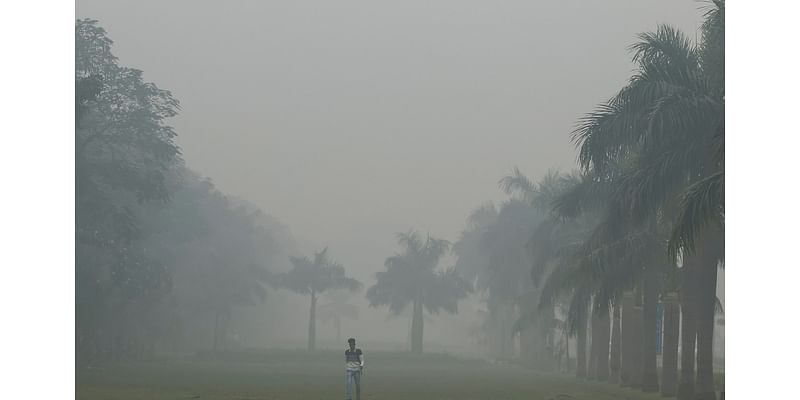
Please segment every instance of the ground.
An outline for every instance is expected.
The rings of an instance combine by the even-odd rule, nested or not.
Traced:
[[[264,351],[171,359],[131,364],[78,369],[76,373],[76,399],[141,399],[253,400],[258,399],[343,399],[345,379],[343,355],[336,352]],[[567,376],[537,373],[515,365],[496,365],[474,360],[462,360],[442,355],[415,356],[402,353],[366,352],[362,399],[380,400],[511,399],[553,399],[557,400],[584,399],[600,400],[609,399],[661,399],[658,394],[644,394],[637,390],[621,388],[615,385],[579,380]]]

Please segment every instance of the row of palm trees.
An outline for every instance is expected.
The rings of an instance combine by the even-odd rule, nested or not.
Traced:
[[[547,220],[538,224],[528,242],[535,280],[541,279],[535,315],[550,312],[559,301],[568,304],[567,330],[578,338],[577,376],[616,381],[650,392],[661,390],[664,395],[677,395],[679,399],[715,399],[713,380],[713,345],[718,268],[724,264],[724,1],[714,0],[707,9],[700,43],[693,43],[685,34],[667,25],[641,35],[631,49],[637,70],[628,83],[612,98],[582,118],[572,136],[579,149],[579,172],[566,175],[553,173],[535,185],[517,171],[502,180],[500,185],[509,192],[521,192],[531,205],[548,209]],[[661,376],[657,370],[656,345],[657,303],[664,303],[664,352]],[[591,331],[591,347],[586,351],[587,332]],[[678,343],[682,349],[678,366]]]

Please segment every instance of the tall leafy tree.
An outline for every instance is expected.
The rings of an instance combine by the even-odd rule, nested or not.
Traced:
[[[137,212],[145,202],[168,200],[169,193],[165,177],[166,171],[179,160],[180,152],[174,141],[175,131],[165,122],[177,113],[179,103],[169,92],[143,80],[141,71],[119,65],[111,50],[112,42],[95,20],[76,20],[75,32],[76,127],[75,132],[75,213],[76,277],[76,353],[78,362],[101,358],[117,358],[130,354],[134,343],[133,330],[120,329],[122,316],[153,307],[157,298],[162,297],[170,290],[171,282],[164,263],[152,258],[141,243],[145,236],[137,224]]]
[[[302,295],[310,295],[310,304],[308,334],[308,350],[315,350],[316,344],[316,307],[319,296],[329,290],[344,289],[355,291],[362,287],[361,283],[355,279],[346,276],[345,267],[329,258],[327,247],[321,251],[315,252],[312,259],[306,256],[298,257],[289,257],[293,267],[290,271],[279,274],[275,277],[275,282],[278,286]]]
[[[77,211],[90,212],[80,207],[92,200],[114,201],[110,197],[116,193],[127,193],[134,200],[160,200],[168,197],[165,173],[179,159],[180,151],[174,141],[176,134],[174,130],[166,121],[177,114],[179,104],[169,91],[159,89],[155,84],[143,81],[142,71],[118,65],[117,59],[111,52],[112,42],[95,20],[77,20],[76,25],[76,66],[75,75],[79,99],[76,126],[76,200],[80,200]],[[87,240],[91,233],[79,230],[79,239]],[[106,211],[101,206],[96,212]]]
[[[452,268],[441,270],[436,269],[440,260],[450,248],[450,242],[429,236],[425,238],[415,231],[397,234],[398,242],[402,248],[401,252],[386,259],[385,263],[386,271],[376,272],[376,283],[367,290],[366,295],[371,307],[387,306],[392,314],[399,315],[407,306],[412,305],[411,351],[415,353],[423,353],[423,332],[424,328],[423,309],[434,315],[443,310],[452,314],[457,313],[459,300],[465,298],[472,290],[472,285]]]

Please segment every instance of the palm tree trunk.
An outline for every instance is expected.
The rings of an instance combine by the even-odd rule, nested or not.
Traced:
[[[633,361],[634,353],[638,350],[633,348],[634,324],[633,325],[634,313],[634,300],[632,292],[627,292],[623,294],[620,330],[621,330],[621,368],[620,381],[621,385],[625,387],[632,386]]]
[[[599,332],[597,312],[592,305],[592,311],[590,319],[590,334],[588,335],[591,339],[589,346],[589,355],[587,377],[592,380],[597,379],[598,350],[597,347],[600,341],[598,337]],[[594,302],[590,303],[594,305]]]
[[[311,295],[311,299],[309,319],[308,336],[308,350],[311,351],[315,350],[315,336],[316,330],[315,321],[316,323],[315,315],[315,311],[317,300],[316,294],[312,290]]]
[[[713,347],[714,325],[716,295],[718,260],[721,256],[720,252],[721,240],[718,230],[709,230],[699,251],[701,264],[698,269],[697,290],[697,353],[696,357],[697,367],[695,394],[695,400],[716,400],[713,381]]]
[[[642,342],[643,346],[642,351],[642,390],[645,392],[657,392],[659,388],[657,364],[657,351],[656,347],[657,333],[657,307],[659,288],[659,280],[658,269],[651,267],[646,268],[644,275],[643,288],[643,331]]]
[[[630,338],[632,342],[632,351],[631,358],[632,368],[630,378],[631,376],[631,387],[636,388],[642,388],[643,374],[643,356],[642,351],[644,347],[643,337],[645,333],[644,330],[643,316],[644,314],[642,304],[637,304],[633,307],[631,328],[632,334]],[[636,298],[640,298],[638,294]]]
[[[681,310],[681,330],[680,379],[677,395],[678,400],[693,400],[695,388],[695,349],[697,334],[696,327],[697,323],[696,319],[696,294],[698,259],[696,255],[684,255],[681,271],[681,290],[680,294]]]
[[[604,309],[595,311],[599,314],[597,327],[599,331],[597,337],[599,341],[597,348],[597,379],[601,381],[609,381],[609,351],[610,329],[610,321],[608,309],[604,308]]]
[[[643,344],[642,340],[643,320],[643,311],[642,307],[636,304],[639,297],[638,292],[626,292],[623,298],[622,319],[621,323],[622,329],[622,371],[621,378],[623,386],[627,386],[635,388],[640,388],[642,383],[642,356]]]
[[[415,301],[413,305],[412,325],[411,340],[411,349],[412,353],[422,354],[423,350],[423,334],[424,328],[423,307],[421,302]]]
[[[697,327],[697,345],[696,366],[697,370],[695,392],[695,400],[716,399],[713,383],[713,332],[714,328],[713,317],[713,302],[707,302],[712,305],[705,304],[708,300],[702,299],[699,304],[702,308],[700,309]],[[710,313],[706,308],[711,308]],[[716,271],[712,272],[716,275]],[[710,318],[707,314],[711,314]],[[707,277],[702,280],[707,280]]]
[[[586,345],[587,347],[587,319],[582,317],[577,328],[577,357],[576,378],[586,378],[587,374]]]
[[[569,373],[571,369],[571,362],[569,350],[569,335],[568,335],[566,330],[564,330],[564,336],[565,358],[566,362],[565,373]]]
[[[613,318],[610,320],[612,325],[611,330],[610,357],[609,366],[609,383],[619,383],[620,379],[620,373],[621,361],[620,357],[621,343],[620,337],[621,331],[621,314],[620,316],[621,310],[617,299],[616,301],[615,299],[613,309]]]
[[[661,395],[667,397],[672,397],[676,395],[677,391],[678,365],[678,352],[680,313],[679,299],[676,293],[669,293],[664,296],[664,311],[663,358],[661,388]]]
[[[543,312],[544,319],[546,326],[534,326],[533,329],[536,329],[536,337],[540,339],[537,349],[537,354],[540,354],[538,362],[539,367],[543,370],[550,371],[554,371],[555,361],[556,340],[553,323],[555,322],[555,308],[552,306],[547,308],[547,310]]]

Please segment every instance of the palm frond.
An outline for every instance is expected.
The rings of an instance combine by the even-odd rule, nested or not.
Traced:
[[[704,227],[710,224],[724,225],[724,206],[725,200],[724,181],[725,175],[723,170],[709,176],[689,186],[680,200],[678,213],[668,245],[668,253],[674,260],[679,250],[692,254],[698,236]]]
[[[616,96],[579,120],[578,126],[573,133],[573,141],[580,147],[579,160],[581,168],[603,174],[614,160],[638,151],[642,145],[657,145],[667,140],[675,140],[674,135],[690,135],[708,125],[708,116],[719,115],[722,108],[720,98],[712,94],[709,83],[702,71],[698,59],[698,50],[684,34],[668,26],[660,26],[657,31],[640,35],[641,41],[631,46],[635,60],[640,64],[638,73],[633,76],[630,82]]]
[[[497,217],[497,209],[493,203],[489,202],[482,205],[477,208],[471,212],[467,220],[467,222],[471,228],[476,229],[480,227],[484,227],[492,223]]]
[[[640,131],[639,127],[644,125],[644,119],[642,113],[635,112],[631,107],[627,107],[629,102],[617,96],[619,98],[597,106],[595,110],[580,118],[576,127],[572,133],[572,140],[579,148],[578,161],[584,171],[593,171],[599,174],[605,173],[614,159],[628,150],[632,141],[628,138],[637,136]]]
[[[664,150],[655,154],[643,154],[636,157],[632,164],[616,181],[612,200],[620,203],[618,207],[624,211],[620,216],[635,223],[639,223],[664,205],[667,200],[684,185],[688,182],[692,175],[696,174],[700,167],[697,159],[702,150],[689,146],[675,146],[674,149]]]
[[[539,300],[536,309],[543,310],[553,306],[557,298],[563,294],[570,292],[574,289],[567,284],[571,275],[575,274],[577,267],[577,263],[564,263],[557,268],[554,268],[544,281],[541,287]]]
[[[708,6],[704,18],[704,22],[701,28],[702,34],[701,59],[704,72],[709,77],[712,84],[713,91],[716,92],[718,97],[724,98],[725,82],[725,2],[722,0],[715,0],[707,2]]]
[[[362,284],[355,279],[346,276],[345,267],[329,258],[327,247],[321,251],[315,252],[313,260],[306,256],[290,256],[290,261],[293,265],[292,269],[287,272],[272,275],[271,284],[277,287],[285,288],[300,294],[314,293],[319,294],[332,289],[344,289],[355,292],[361,289]]]
[[[633,53],[633,61],[642,65],[663,64],[668,64],[686,66],[692,67],[698,65],[698,52],[696,47],[688,37],[676,28],[663,24],[658,26],[657,31],[643,33],[639,35],[640,41],[628,47]]]
[[[499,180],[498,185],[506,194],[510,195],[520,194],[525,200],[530,199],[532,195],[536,192],[536,185],[515,166],[510,174],[505,176]]]
[[[575,219],[593,209],[598,209],[604,206],[608,201],[611,196],[611,186],[608,180],[602,180],[588,174],[584,174],[574,180],[561,191],[551,204],[552,208],[551,211],[554,216],[560,219]]]

